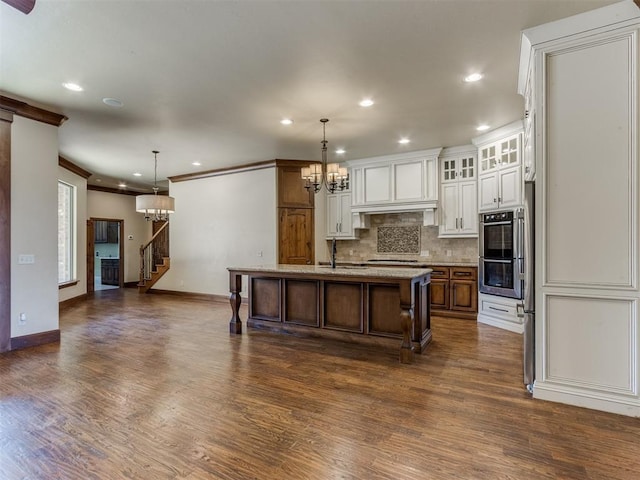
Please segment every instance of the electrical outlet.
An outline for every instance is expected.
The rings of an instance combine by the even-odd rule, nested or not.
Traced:
[[[421,251],[420,255],[426,257],[428,257],[430,254],[429,250],[424,250],[422,251]]]
[[[446,256],[450,257],[451,255],[452,257],[452,250],[446,250]]]
[[[25,325],[27,322],[27,318],[26,313],[22,312],[19,315],[19,319],[18,324],[21,325]]]

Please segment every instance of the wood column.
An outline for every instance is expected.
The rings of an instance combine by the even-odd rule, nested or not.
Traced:
[[[0,353],[11,349],[11,124],[13,120],[13,114],[4,110],[0,109]]]
[[[239,315],[239,310],[241,302],[242,275],[234,271],[230,271],[230,298],[229,298],[232,311],[232,316],[230,320],[230,334],[242,334],[242,322]]]

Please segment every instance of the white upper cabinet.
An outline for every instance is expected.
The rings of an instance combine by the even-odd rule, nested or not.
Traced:
[[[352,203],[351,211],[356,214],[391,213],[409,211],[424,211],[424,225],[436,225],[435,210],[438,206],[438,156],[442,148],[436,148],[430,150],[411,152],[404,154],[392,155],[348,161],[351,173]]]
[[[444,149],[440,161],[441,184],[439,237],[477,237],[478,231],[477,184],[477,169],[476,148],[471,144],[470,146]]]
[[[343,193],[327,194],[327,238],[347,239],[351,239],[355,238],[352,221],[351,204],[351,192],[341,192]]]
[[[478,181],[478,208],[479,212],[518,207],[522,204],[522,147],[523,121],[518,121],[495,130],[473,140],[474,145],[478,147],[479,166]]]

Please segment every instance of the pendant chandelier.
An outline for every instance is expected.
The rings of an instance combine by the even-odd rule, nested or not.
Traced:
[[[160,152],[155,150],[151,152],[154,154],[155,169],[154,172],[154,181],[153,194],[140,195],[136,197],[136,212],[144,213],[146,220],[163,221],[168,221],[169,214],[174,213],[174,209],[175,199],[167,195],[158,195],[159,188],[157,186],[157,154]]]
[[[305,188],[309,190],[313,188],[314,193],[318,193],[324,185],[331,194],[338,190],[349,189],[349,177],[347,168],[341,167],[336,163],[327,164],[327,142],[325,132],[326,123],[330,120],[323,118],[319,120],[323,126],[322,155],[322,160],[321,164],[315,163],[301,169],[301,175],[305,182]]]

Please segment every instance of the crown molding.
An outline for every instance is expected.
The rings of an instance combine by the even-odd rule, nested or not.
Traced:
[[[60,155],[58,158],[58,165],[86,179],[88,179],[92,174],[92,173],[80,167]]]
[[[49,111],[12,98],[0,95],[0,109],[8,110],[16,115],[45,123],[58,127],[69,118],[64,115]]]

